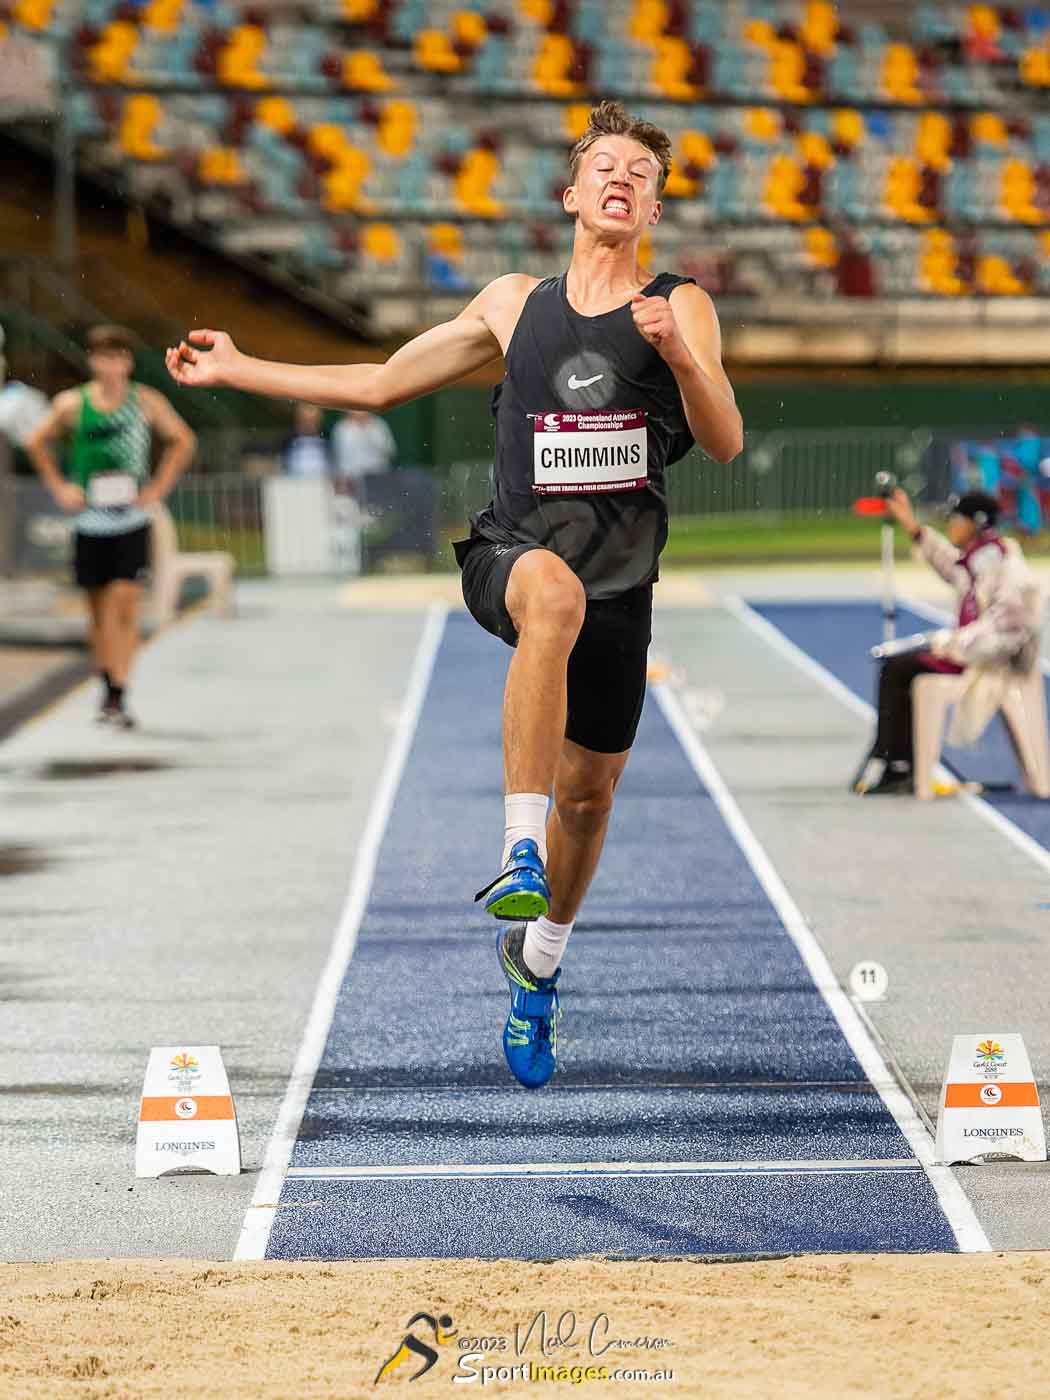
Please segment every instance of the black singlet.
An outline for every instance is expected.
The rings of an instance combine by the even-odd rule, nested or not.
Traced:
[[[539,544],[558,554],[577,574],[591,599],[609,598],[655,580],[668,526],[664,470],[693,446],[675,378],[660,354],[637,332],[629,304],[593,317],[579,315],[568,302],[565,274],[539,282],[526,300],[506,354],[506,375],[492,398],[497,430],[493,500],[474,523],[474,533],[500,545]],[[693,279],[662,272],[642,292],[668,298],[674,287]]]

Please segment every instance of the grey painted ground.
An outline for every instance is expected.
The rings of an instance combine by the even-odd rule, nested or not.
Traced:
[[[134,696],[148,726],[126,738],[94,731],[90,690],[83,690],[0,746],[0,1035],[5,1071],[0,1098],[0,1258],[171,1255],[223,1258],[231,1255],[344,897],[349,872],[423,624],[423,605],[388,613],[341,609],[331,588],[258,585],[242,589],[236,622],[201,616],[166,634],[144,653]],[[656,643],[699,697],[691,709],[716,762],[842,978],[859,957],[878,957],[891,973],[890,998],[872,1017],[929,1112],[933,1110],[951,1034],[980,1027],[1023,1030],[1045,1095],[1050,1064],[1050,1018],[1045,1009],[1046,875],[958,803],[869,805],[847,795],[844,783],[867,737],[865,724],[719,607],[660,610]],[[137,1183],[131,1174],[134,1122],[148,1047],[182,1039],[222,1042],[240,1114],[247,1172],[235,1181],[197,1177]],[[1046,1167],[968,1168],[959,1175],[996,1247],[1050,1245]],[[826,578],[764,574],[765,596],[830,591]],[[172,765],[147,771],[76,777],[78,764],[118,760]],[[842,588],[844,595],[872,591],[873,572]],[[708,580],[714,593],[748,581],[724,576]]]
[[[422,627],[422,614],[352,614],[338,607],[334,588],[242,588],[237,621],[201,616],[169,632],[144,652],[132,697],[146,724],[140,734],[120,736],[94,729],[92,685],[0,745],[0,1018],[4,1072],[0,1098],[0,1258],[174,1255],[221,1258],[231,1256],[344,898],[351,866]],[[188,1178],[136,1182],[132,1174],[134,1126],[148,1048],[178,1040],[222,1043],[240,1117],[246,1173],[238,1179]],[[164,764],[153,771],[84,777],[82,764],[115,762]]]
[[[658,616],[655,644],[673,666],[679,683],[701,695],[694,708],[705,744],[844,984],[857,960],[874,957],[889,970],[889,999],[867,1009],[926,1111],[933,1118],[952,1035],[981,1029],[1023,1032],[1045,1103],[1050,1096],[1050,1014],[1047,1009],[1048,885],[1045,871],[960,803],[857,799],[846,790],[850,776],[870,738],[867,724],[727,612],[718,607],[704,612],[664,611]],[[1050,1176],[1048,1167],[1012,1165],[963,1168],[959,1175],[995,1247],[1050,1247]]]

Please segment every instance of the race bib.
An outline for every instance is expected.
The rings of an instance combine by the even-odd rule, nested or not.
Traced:
[[[644,489],[648,479],[646,414],[643,410],[596,412],[554,412],[534,415],[534,490],[540,494],[570,494]]]
[[[117,508],[131,506],[138,493],[137,479],[129,473],[117,472],[105,472],[92,475],[89,479],[87,489],[87,500],[89,505],[96,508]]]

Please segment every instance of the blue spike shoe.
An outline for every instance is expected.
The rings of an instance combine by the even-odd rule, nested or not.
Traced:
[[[560,975],[560,967],[550,979],[535,978],[523,961],[524,924],[501,932],[497,935],[497,951],[501,968],[509,983],[511,992],[511,1008],[503,1033],[503,1045],[506,1061],[515,1079],[525,1088],[536,1089],[547,1084],[555,1072],[557,1061],[557,1028],[560,1015],[559,997],[556,984]]]
[[[548,913],[550,906],[550,892],[537,844],[533,839],[523,839],[512,847],[508,861],[498,877],[474,896],[475,903],[484,899],[485,911],[502,920],[518,921],[535,919]]]

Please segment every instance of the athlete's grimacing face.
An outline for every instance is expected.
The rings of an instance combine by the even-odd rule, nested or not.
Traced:
[[[645,146],[626,136],[607,136],[599,139],[584,154],[580,161],[575,183],[564,190],[563,201],[566,212],[573,214],[590,230],[605,235],[618,233],[625,238],[637,237],[648,227],[658,222],[662,208],[657,191],[660,169],[656,156]]]

